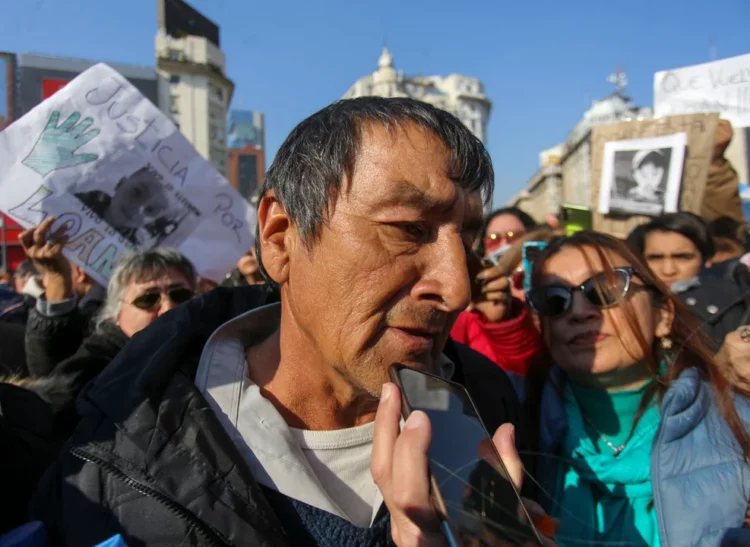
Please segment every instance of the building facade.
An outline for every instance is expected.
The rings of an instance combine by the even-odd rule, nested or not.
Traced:
[[[247,145],[242,148],[230,148],[228,152],[228,178],[231,184],[246,200],[255,205],[257,201],[258,192],[262,183],[265,167],[265,156],[263,150],[251,145]]]
[[[622,88],[602,100],[594,101],[591,107],[571,132],[565,142],[565,152],[561,159],[563,183],[562,190],[562,202],[587,206],[591,206],[592,189],[591,170],[591,129],[595,126],[623,121],[647,119],[653,117],[653,112],[651,108],[636,107],[622,92]]]
[[[18,54],[16,58],[17,86],[14,103],[14,119],[18,119],[55,93],[80,74],[101,61],[57,57],[44,55]],[[153,67],[146,67],[106,62],[107,64],[127,79],[150,101],[163,110],[166,106],[160,93],[160,83],[158,74]]]
[[[244,110],[232,110],[229,114],[227,122],[228,132],[229,157],[228,176],[230,183],[245,199],[254,204],[257,199],[257,194],[262,183],[265,169],[265,119],[263,113]]]
[[[487,143],[487,129],[491,108],[491,103],[484,93],[484,86],[478,79],[456,74],[451,74],[445,77],[439,76],[407,76],[394,68],[393,58],[388,48],[384,48],[378,62],[378,70],[357,80],[342,98],[347,99],[365,96],[396,97],[411,97],[432,104],[457,116],[482,142]]]
[[[528,183],[527,188],[521,191],[508,202],[508,206],[519,208],[531,216],[537,223],[541,224],[545,222],[545,216],[549,214],[556,214],[560,210],[562,182],[562,170],[560,166],[552,164],[540,168]]]
[[[209,161],[224,175],[228,175],[227,137],[226,128],[227,111],[234,91],[234,83],[225,76],[226,58],[219,45],[219,30],[216,25],[181,0],[160,0],[159,5],[159,27],[155,41],[157,72],[168,84],[168,113],[180,130],[202,156]]]
[[[540,153],[540,168],[530,180],[525,188],[509,201],[509,205],[518,206],[538,220],[543,219],[546,214],[558,214],[563,203],[593,207],[592,196],[591,161],[592,157],[591,134],[593,126],[623,121],[648,119],[653,117],[652,108],[635,106],[623,92],[628,80],[625,74],[618,70],[607,79],[616,86],[616,91],[604,99],[593,101],[592,105],[569,134],[565,142]]]
[[[227,122],[228,128],[228,148],[244,148],[247,144],[265,151],[265,118],[264,113],[246,110],[231,110],[229,114]]]

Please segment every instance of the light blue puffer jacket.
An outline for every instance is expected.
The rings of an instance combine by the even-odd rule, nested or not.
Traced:
[[[728,426],[719,413],[710,384],[702,380],[697,370],[691,369],[683,372],[666,392],[661,409],[662,419],[655,438],[651,460],[651,468],[655,507],[658,515],[661,547],[720,547],[750,546],[750,529],[741,528],[750,501],[750,466],[744,462],[738,444]],[[566,417],[560,393],[549,383],[543,391],[539,446],[542,454],[555,454],[567,430]],[[542,492],[555,492],[560,466],[554,459],[546,461],[541,455],[537,469],[537,476]],[[735,405],[746,428],[750,429],[750,401],[736,395]],[[547,495],[540,495],[539,500],[549,512],[551,501]],[[523,379],[515,377],[514,382],[522,399]],[[552,376],[561,379],[561,370],[555,369]]]

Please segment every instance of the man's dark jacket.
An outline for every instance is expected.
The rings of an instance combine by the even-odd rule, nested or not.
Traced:
[[[252,286],[241,288],[220,288],[165,315],[134,337],[112,363],[82,392],[77,405],[82,420],[54,466],[44,476],[32,505],[32,518],[44,521],[56,545],[93,545],[120,533],[129,547],[145,545],[224,545],[251,546],[289,545],[285,531],[239,452],[194,383],[201,352],[208,338],[224,321],[276,299],[263,288]],[[464,384],[472,395],[490,431],[505,422],[520,422],[520,405],[504,371],[468,347],[450,343],[445,352],[456,364],[454,379]]]

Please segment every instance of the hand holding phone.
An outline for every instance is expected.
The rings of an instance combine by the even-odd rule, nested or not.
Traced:
[[[506,318],[511,308],[512,302],[511,286],[512,282],[511,278],[503,273],[500,268],[495,265],[490,264],[475,253],[471,252],[466,255],[471,287],[471,305],[470,309],[478,311],[484,315],[489,322],[499,322]]]
[[[372,461],[373,476],[391,513],[393,536],[398,545],[475,545],[477,541],[510,546],[543,544],[518,493],[523,473],[523,469],[515,447],[511,426],[507,424],[499,430],[493,442],[487,434],[465,389],[461,386],[436,376],[395,364],[391,369],[391,377],[400,384],[401,390],[386,384],[377,414]],[[399,433],[400,410],[408,417],[404,429]]]

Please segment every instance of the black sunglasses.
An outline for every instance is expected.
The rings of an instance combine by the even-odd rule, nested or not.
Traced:
[[[630,267],[621,267],[612,269],[613,276],[612,280],[605,272],[600,272],[576,287],[557,285],[542,286],[533,288],[527,292],[527,300],[534,311],[541,315],[549,317],[558,317],[563,315],[571,308],[574,292],[581,291],[584,297],[593,305],[602,309],[612,307],[620,303],[628,293],[634,273],[634,269]]]
[[[166,296],[175,304],[181,304],[192,299],[195,295],[194,291],[188,288],[182,287],[177,287],[166,291],[154,292],[148,292],[135,298],[130,304],[142,310],[151,310],[161,304],[162,297]]]

